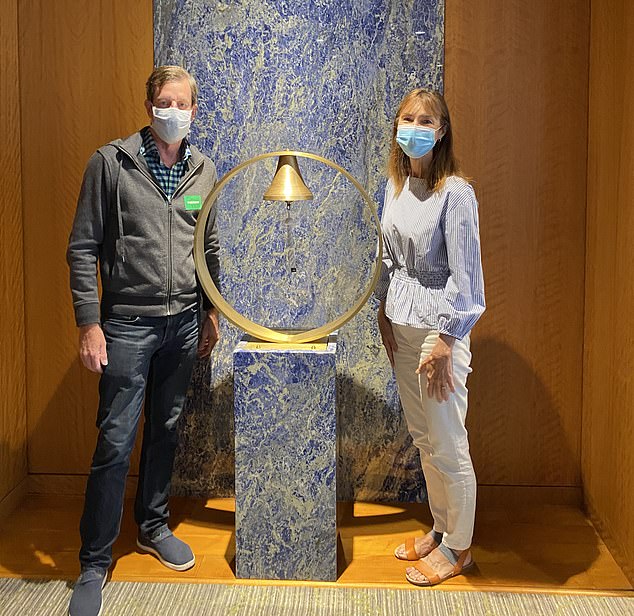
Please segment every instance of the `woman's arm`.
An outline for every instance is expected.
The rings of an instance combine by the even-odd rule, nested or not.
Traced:
[[[386,350],[390,362],[393,368],[394,366],[394,352],[398,350],[398,347],[394,337],[391,322],[385,313],[385,302],[383,299],[380,303],[377,315],[378,324],[383,344]]]
[[[466,184],[450,197],[445,219],[445,240],[450,276],[445,286],[438,322],[439,332],[460,339],[468,334],[485,309],[484,286],[481,259],[478,216],[478,205],[471,185]]]
[[[439,401],[448,400],[450,392],[455,392],[452,367],[452,348],[456,339],[460,339],[467,335],[485,309],[484,288],[481,260],[477,203],[472,187],[467,184],[450,196],[446,214],[444,232],[450,275],[445,287],[438,320],[439,337],[430,354],[421,360],[417,373],[426,373],[428,395],[435,398]]]

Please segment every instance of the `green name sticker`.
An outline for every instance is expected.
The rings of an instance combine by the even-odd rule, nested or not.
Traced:
[[[201,210],[202,206],[202,199],[200,195],[185,195],[184,198],[185,209],[189,211],[192,210]]]

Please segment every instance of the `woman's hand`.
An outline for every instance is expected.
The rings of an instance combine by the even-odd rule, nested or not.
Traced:
[[[384,302],[381,302],[379,308],[377,316],[378,324],[383,344],[386,350],[390,362],[393,368],[394,366],[394,352],[398,350],[398,347],[394,337],[391,322],[385,313],[385,309]]]
[[[455,388],[453,378],[452,355],[452,348],[456,338],[444,334],[440,334],[437,341],[429,355],[422,359],[416,372],[418,374],[425,373],[427,378],[427,392],[429,397],[436,398],[437,402],[448,401],[450,392],[455,392]]]

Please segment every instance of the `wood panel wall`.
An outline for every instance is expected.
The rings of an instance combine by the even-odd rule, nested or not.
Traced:
[[[97,377],[80,366],[77,356],[77,331],[73,321],[65,252],[84,167],[95,148],[113,139],[129,134],[145,123],[144,84],[153,67],[152,0],[129,2],[125,0],[21,0],[19,5],[21,82],[21,106],[24,119],[22,133],[24,190],[26,322],[28,389],[29,473],[75,474],[87,472],[96,436]]]
[[[634,4],[629,0],[592,0],[591,24],[587,246],[582,469],[585,497],[593,518],[612,551],[630,578],[634,580],[634,407],[634,229],[634,85],[631,72],[634,61]]]
[[[470,378],[469,425],[474,462],[480,484],[580,487],[580,463],[584,278],[589,0],[485,0],[446,0],[445,92],[452,115],[458,156],[466,173],[472,177],[480,205],[482,247],[488,309],[472,335],[473,373]]]
[[[0,141],[0,311],[0,510],[2,501],[14,490],[27,475],[24,322],[24,312],[22,212],[20,153],[20,108],[19,93],[17,0],[11,0],[0,3],[0,115],[3,137]]]
[[[475,332],[470,427],[474,457],[481,484],[580,487],[581,387],[584,275],[585,196],[589,0],[487,0],[446,0],[446,92],[453,116],[459,155],[473,180],[481,203],[482,238],[489,309]],[[29,120],[23,131],[25,203],[39,203],[39,208],[25,208],[26,266],[29,450],[30,473],[82,474],[87,470],[95,436],[96,379],[80,367],[76,357],[76,331],[72,320],[64,253],[83,167],[92,150],[109,139],[131,132],[144,121],[142,84],[152,65],[152,1],[127,3],[122,0],[21,0],[22,111]]]

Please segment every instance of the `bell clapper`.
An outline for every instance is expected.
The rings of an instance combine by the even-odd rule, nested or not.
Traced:
[[[286,226],[286,245],[287,265],[289,273],[296,273],[295,251],[293,239],[293,224],[291,212],[291,201],[286,201],[287,215],[285,220]]]

